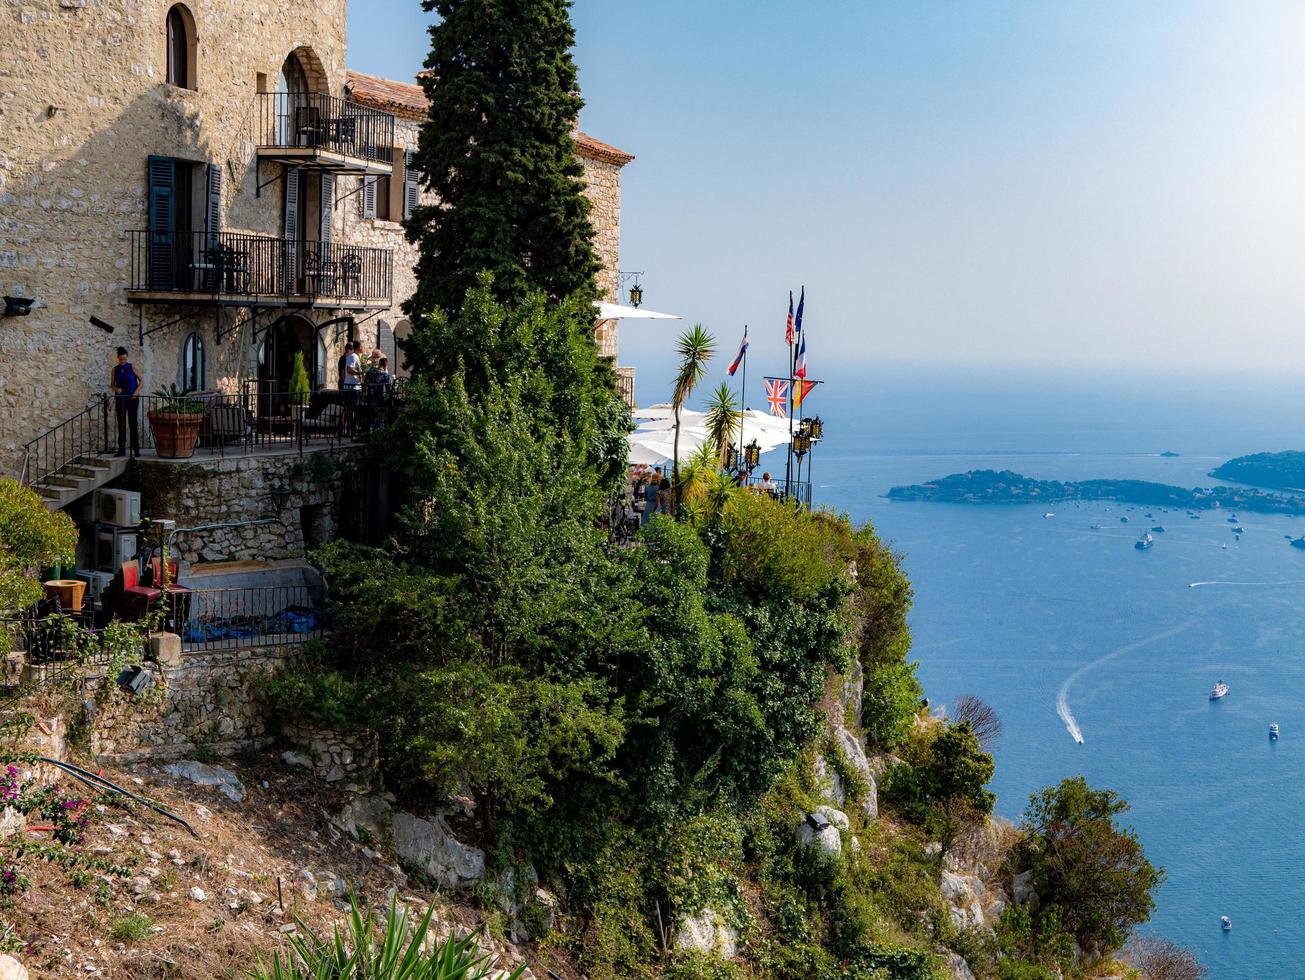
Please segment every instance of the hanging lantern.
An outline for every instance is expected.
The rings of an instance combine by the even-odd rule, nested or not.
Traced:
[[[823,437],[823,423],[820,417],[816,417],[810,421],[809,432],[812,442],[819,442]]]
[[[733,470],[737,468],[739,461],[739,450],[737,446],[731,443],[727,446],[726,453],[726,470]]]
[[[792,441],[792,446],[794,453],[800,457],[804,456],[811,448],[811,440],[809,434],[802,430],[800,430],[794,434]]]
[[[629,301],[631,306],[635,308],[639,308],[641,304],[643,296],[641,287],[637,281],[630,287],[629,294]]]
[[[750,470],[755,468],[759,465],[761,452],[760,447],[755,439],[744,448],[744,459],[746,468]]]

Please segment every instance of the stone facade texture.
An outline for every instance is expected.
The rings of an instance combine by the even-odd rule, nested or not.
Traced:
[[[105,703],[86,702],[90,719],[90,748],[93,756],[115,762],[178,758],[195,752],[225,754],[268,746],[272,741],[261,681],[292,658],[296,648],[269,647],[252,650],[231,650],[183,654],[178,665],[152,668],[162,674],[163,696],[115,694]],[[88,682],[95,685],[99,679],[91,677]]]
[[[284,235],[284,167],[257,154],[260,91],[272,90],[289,53],[297,54],[311,92],[340,96],[346,92],[346,0],[194,0],[185,6],[194,29],[194,88],[168,84],[165,24],[171,3],[161,0],[5,0],[0,3],[0,293],[36,300],[30,316],[4,319],[0,337],[0,473],[16,472],[26,442],[85,407],[91,397],[105,391],[115,347],[124,344],[143,373],[147,392],[181,380],[181,353],[186,337],[196,333],[205,344],[205,388],[228,390],[259,372],[259,353],[277,310],[133,301],[127,292],[133,258],[131,232],[147,229],[147,159],[153,154],[221,168],[221,230],[277,237]],[[393,358],[395,333],[403,331],[401,304],[412,293],[412,253],[398,222],[361,218],[354,195],[359,177],[338,176],[330,222],[334,242],[394,249],[392,304],[354,331],[368,348],[379,347]],[[605,294],[615,300],[619,257],[620,168],[630,156],[577,133],[591,197]],[[323,330],[322,380],[335,385],[335,364],[348,328]],[[396,145],[415,147],[420,111],[397,116]],[[302,312],[308,332],[342,312],[321,303]],[[117,328],[111,337],[88,323],[94,315]],[[615,353],[614,326],[599,338],[605,351]]]
[[[366,793],[379,786],[379,742],[375,732],[341,732],[310,727],[294,719],[282,718],[279,723],[283,735],[303,751],[287,752],[284,757],[287,762],[305,767],[325,783],[356,793]]]
[[[158,517],[176,519],[181,527],[221,524],[243,525],[176,536],[174,545],[177,559],[184,563],[228,561],[270,561],[302,557],[308,547],[333,539],[340,522],[344,474],[359,461],[361,450],[349,448],[320,452],[321,465],[308,456],[285,455],[234,457],[198,465],[136,461],[122,484],[142,491],[142,512]],[[279,507],[273,491],[282,488],[288,492],[284,507]],[[303,519],[303,508],[311,508],[308,522]],[[306,524],[313,541],[305,541]],[[254,526],[247,522],[272,521]]]

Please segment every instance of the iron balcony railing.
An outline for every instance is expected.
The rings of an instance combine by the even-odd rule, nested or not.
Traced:
[[[239,649],[300,644],[321,636],[323,631],[323,604],[319,591],[305,586],[268,586],[260,587],[191,590],[171,596],[173,604],[169,612],[169,624],[181,637],[184,650]]]
[[[163,233],[140,230],[130,232],[130,291],[147,292],[202,293],[217,297],[230,296],[288,300],[301,298],[316,301],[388,305],[392,296],[393,250],[330,242],[297,240],[232,232]]]
[[[258,144],[260,148],[319,150],[382,164],[392,164],[395,141],[395,116],[367,107],[348,99],[313,93],[270,92],[258,94]]]

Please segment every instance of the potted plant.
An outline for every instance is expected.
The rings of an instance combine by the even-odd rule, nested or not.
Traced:
[[[147,416],[153,435],[157,455],[162,458],[188,458],[192,456],[204,418],[204,402],[190,396],[190,390],[180,391],[174,383],[166,388],[161,388],[154,392],[154,404]]]
[[[310,394],[310,386],[302,352],[296,352],[294,357],[289,385],[289,402],[291,410],[291,414],[297,422],[301,421],[309,402]]]

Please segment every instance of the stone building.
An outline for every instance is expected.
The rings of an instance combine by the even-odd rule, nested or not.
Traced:
[[[234,393],[287,384],[296,355],[302,355],[313,389],[334,387],[339,345],[354,337],[395,357],[395,337],[406,329],[400,306],[412,289],[412,253],[399,225],[418,188],[407,165],[425,105],[419,86],[375,78],[346,69],[346,0],[20,0],[0,9],[0,294],[17,298],[0,320],[0,473],[22,472],[27,443],[80,412],[106,388],[114,347],[124,344],[143,373],[146,392],[165,386]],[[615,300],[619,251],[620,170],[632,156],[577,132],[575,142],[589,181],[605,291]],[[615,324],[599,330],[603,352],[616,356]]]

